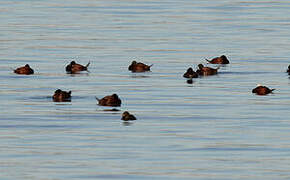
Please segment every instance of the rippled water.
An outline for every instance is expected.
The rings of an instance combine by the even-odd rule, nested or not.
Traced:
[[[230,0],[215,1],[211,0],[197,1],[184,0],[176,1],[131,0],[69,1],[46,0],[40,1],[28,0],[24,1],[2,0],[0,4],[0,116],[0,179],[56,180],[60,179],[289,179],[290,141],[290,98],[290,80],[285,71],[289,63],[290,25],[289,9],[290,1],[252,1]],[[196,79],[192,85],[187,84],[182,75],[189,66],[195,67],[200,63],[207,63],[204,59],[218,56],[226,53],[232,64],[221,67],[219,75]],[[102,97],[116,92],[121,97],[123,104],[118,112],[103,111],[109,108],[99,107],[94,97]],[[72,76],[65,73],[64,67],[73,59],[82,64],[91,61],[90,72]],[[126,70],[132,59],[153,65],[152,72],[133,74]],[[52,103],[51,96],[58,87],[64,90],[72,90],[72,101],[64,103]],[[276,89],[274,94],[266,96],[255,96],[250,91],[259,83]],[[10,70],[29,63],[36,73],[30,76],[16,75]],[[126,109],[139,119],[131,123],[124,123],[119,119]]]

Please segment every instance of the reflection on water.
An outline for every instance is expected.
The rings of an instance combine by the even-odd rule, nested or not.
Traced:
[[[112,109],[104,109],[104,111],[113,111],[111,112],[121,111],[118,109],[114,108]]]
[[[85,72],[81,72],[72,74],[71,73],[67,73],[67,75],[72,77],[85,76],[89,76],[89,71]]]
[[[133,125],[133,122],[129,122],[125,121],[121,123],[125,126],[129,126]]]
[[[237,0],[207,1],[164,1],[126,0],[122,1],[104,0],[61,1],[54,0],[32,1],[15,1],[1,0],[0,5],[0,110],[0,144],[0,179],[139,179],[289,179],[289,134],[290,130],[289,113],[289,76],[285,71],[289,64],[289,20],[287,16],[290,6],[288,1],[243,1]],[[230,64],[220,67],[218,75],[194,79],[189,85],[182,76],[187,67],[197,68],[197,64],[207,64],[205,58],[219,56],[223,54],[228,56]],[[120,95],[123,104],[120,108],[98,107],[95,97],[114,93]],[[85,64],[90,61],[89,71],[78,74],[67,74],[64,67],[74,58],[78,63]],[[154,65],[149,73],[132,73],[128,71],[129,62],[136,60]],[[72,90],[72,102],[53,102],[51,97],[56,89]],[[255,95],[250,91],[259,83],[276,89],[272,95],[260,97]],[[35,74],[27,76],[13,74],[12,69],[29,63],[35,70]],[[132,122],[123,122],[120,117],[124,111],[134,112],[139,120]],[[205,65],[216,68],[220,65]]]
[[[135,74],[130,77],[132,78],[150,78],[150,76],[141,75],[137,75]]]

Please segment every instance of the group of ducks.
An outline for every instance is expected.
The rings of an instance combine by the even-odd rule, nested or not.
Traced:
[[[117,94],[113,94],[104,97],[100,99],[96,97],[96,98],[98,101],[98,105],[103,106],[117,107],[121,106],[121,100],[118,96]],[[71,91],[67,92],[68,91],[62,91],[61,89],[57,89],[52,97],[53,101],[58,102],[70,102],[71,100]],[[125,111],[122,115],[122,117],[121,119],[125,121],[134,120],[136,120],[136,117],[128,112],[129,111]],[[117,109],[112,109],[112,111],[115,111]]]
[[[103,106],[117,107],[121,106],[121,100],[118,96],[117,94],[113,94],[104,97],[100,99],[96,97],[97,101],[98,101],[98,105]],[[53,101],[56,102],[70,102],[71,100],[71,91],[64,91],[60,89],[57,89],[54,93],[52,97]],[[83,71],[88,71],[88,67],[90,64],[90,62],[86,65],[77,64],[75,61],[70,61],[72,62],[68,65],[67,65],[65,69],[67,73],[71,74],[75,74],[80,72]],[[131,65],[130,65],[128,69],[133,72],[141,72],[150,71],[150,67],[153,65],[149,66],[148,66],[142,63],[138,63],[134,60]],[[25,66],[21,67],[18,68],[14,70],[14,73],[19,74],[27,75],[34,74],[34,70],[27,64]],[[136,117],[128,112],[129,111],[125,111],[122,115],[121,119],[125,121],[136,120]],[[111,109],[114,111],[117,109]]]
[[[204,67],[204,65],[200,64],[199,63],[197,71],[195,73],[191,67],[187,69],[186,73],[183,76],[183,77],[191,79],[191,81],[188,81],[188,83],[192,82],[192,77],[193,78],[198,78],[200,76],[205,76],[214,75],[218,73],[218,68],[219,70],[220,66],[217,68],[216,69],[208,67]],[[213,60],[208,60],[206,59],[209,63],[214,64],[229,64],[229,61],[225,55],[222,55],[222,56],[211,59]]]
[[[206,67],[200,63],[197,70],[195,72],[190,66],[184,74],[183,77],[188,79],[187,82],[191,84],[193,78],[197,78],[200,76],[206,76],[215,75],[218,73],[218,69],[222,66],[219,66],[215,69],[216,68]],[[117,94],[112,94],[104,97],[100,99],[96,98],[100,106],[104,106],[117,107],[121,106],[121,100]],[[74,60],[68,65],[67,65],[65,69],[67,73],[71,74],[75,74],[84,71],[88,71],[88,67],[90,64],[90,62],[86,65],[77,64]],[[52,97],[53,101],[58,102],[62,102],[71,101],[71,91],[62,91],[61,89],[57,89]],[[147,65],[140,62],[132,61],[131,65],[129,65],[128,70],[132,72],[143,72],[150,71],[150,68],[154,65]],[[251,91],[258,95],[267,95],[276,89],[270,89],[265,86],[259,85]],[[27,64],[25,66],[15,69],[13,73],[27,75],[34,74],[34,70]],[[219,64],[221,65],[230,63],[228,59],[224,54],[222,56],[214,58],[210,60],[206,59],[210,64]],[[125,110],[122,115],[122,120],[127,121],[132,120],[136,120],[136,117]],[[290,76],[290,64],[287,71]]]
[[[222,66],[218,66],[216,69],[209,67],[204,67],[204,65],[200,64],[199,63],[198,68],[195,72],[191,67],[187,69],[183,76],[184,78],[188,78],[187,83],[191,84],[193,82],[192,79],[193,78],[197,78],[200,76],[207,76],[214,75],[218,73],[218,69]],[[266,95],[270,93],[276,89],[269,89],[268,87],[260,85],[259,85],[251,91],[254,93],[258,95]],[[223,55],[219,57],[216,57],[211,60],[206,59],[207,62],[211,64],[218,64],[222,65],[225,64],[229,64],[229,62],[228,58],[224,55]],[[290,64],[287,71],[290,76]]]

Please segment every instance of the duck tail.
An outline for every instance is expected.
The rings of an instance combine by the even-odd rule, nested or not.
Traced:
[[[270,91],[271,93],[275,90],[277,89],[271,89]]]
[[[85,67],[87,68],[90,64],[90,60]]]
[[[97,101],[99,101],[101,100],[97,97],[95,97]]]
[[[90,60],[85,67],[85,69],[89,74],[90,72],[90,70],[89,72],[88,67],[90,64]]]
[[[152,64],[148,67],[151,67],[155,64]]]
[[[205,59],[209,64],[210,62],[211,61],[205,58]]]

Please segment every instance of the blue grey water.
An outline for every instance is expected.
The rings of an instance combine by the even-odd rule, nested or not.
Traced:
[[[98,0],[67,1],[49,0],[0,0],[0,175],[1,180],[115,179],[290,179],[290,81],[286,70],[289,64],[290,50],[290,1],[254,0],[250,1],[236,0],[178,0]],[[205,58],[212,58],[223,54],[227,55],[231,64],[221,67],[219,75],[196,79],[191,86],[182,76],[188,67],[196,68],[197,64],[206,63]],[[103,97],[117,92],[123,103],[118,112],[104,111],[108,108],[98,106],[95,97]],[[65,73],[64,68],[72,59],[84,65],[90,60],[89,72],[72,76]],[[148,64],[153,64],[152,72],[133,74],[126,69],[133,59]],[[57,88],[72,91],[72,102],[52,103],[51,96]],[[263,96],[252,95],[251,90],[259,83],[276,89],[274,94]],[[11,70],[28,63],[35,70],[35,74],[30,76],[16,75]],[[139,119],[131,123],[124,123],[120,120],[121,114],[126,109]]]

